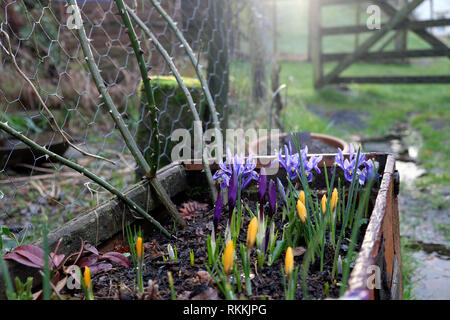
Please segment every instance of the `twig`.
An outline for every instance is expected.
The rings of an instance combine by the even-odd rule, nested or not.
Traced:
[[[56,172],[52,174],[46,174],[30,176],[13,178],[8,179],[0,180],[0,184],[5,184],[22,182],[26,181],[41,180],[51,179],[59,177],[70,177],[78,179],[83,177],[84,176],[77,172]],[[127,168],[116,171],[113,173],[120,174],[128,173],[132,170],[128,168]],[[60,183],[62,183],[67,184],[68,182],[69,181],[65,180]]]
[[[159,265],[173,265],[180,264],[180,260],[169,260],[165,261],[157,261],[153,262],[154,264]]]
[[[130,15],[143,31],[150,39],[155,46],[158,51],[163,57],[170,69],[174,75],[187,100],[188,104],[193,115],[195,121],[201,122],[199,115],[195,107],[195,104],[192,97],[175,65],[167,52],[158,40],[145,24],[134,12],[131,8],[125,5],[126,9]],[[217,191],[214,185],[207,155],[207,152],[202,152],[202,160],[207,178],[211,193],[211,195],[214,201],[217,199]],[[205,150],[205,142],[202,136],[202,150],[206,151]]]
[[[126,28],[133,49],[137,60],[143,83],[149,109],[149,113],[151,121],[151,135],[152,139],[150,144],[152,149],[151,151],[149,160],[150,164],[150,174],[147,178],[152,178],[155,176],[158,167],[160,151],[159,138],[159,130],[158,125],[156,104],[147,69],[143,56],[143,51],[138,40],[126,9],[123,0],[115,0],[119,13]]]
[[[54,284],[50,281],[49,280],[49,284],[50,286],[53,290],[57,296],[60,300],[65,300],[60,294]],[[44,273],[40,270],[39,272],[41,276],[44,276]]]
[[[164,234],[168,237],[172,237],[170,233],[157,221],[138,205],[113,186],[104,180],[82,166],[63,157],[39,145],[27,137],[12,128],[6,123],[0,122],[0,128],[29,146],[33,149],[45,154],[49,157],[79,172],[83,175],[95,182],[123,201],[131,208],[136,211],[148,220]]]
[[[137,163],[146,173],[147,178],[151,178],[150,182],[158,197],[178,224],[185,228],[186,222],[181,218],[176,207],[171,200],[164,188],[156,177],[151,177],[151,169],[137,145],[134,139],[114,103],[105,86],[104,82],[97,65],[96,65],[83,24],[77,31],[81,46],[89,69],[99,92],[105,104],[109,109],[110,114],[117,126],[126,144]],[[68,0],[75,10],[76,15],[81,16],[78,6],[75,0]]]
[[[69,139],[59,126],[55,118],[52,113],[43,100],[38,91],[34,85],[31,81],[19,67],[16,61],[15,57],[12,53],[12,48],[9,36],[4,30],[0,30],[4,36],[7,41],[8,49],[3,46],[1,46],[5,52],[11,59],[13,63],[14,67],[19,74],[30,86],[37,97],[40,103],[44,109],[47,113],[51,124],[53,123],[53,125],[63,138],[70,146],[86,156],[106,161],[110,163],[115,164],[113,161],[100,156],[89,153],[83,150],[71,142]]]
[[[208,84],[203,74],[196,58],[192,49],[172,19],[165,11],[156,0],[151,0],[152,4],[155,8],[160,14],[167,22],[169,26],[175,33],[178,39],[182,44],[192,64],[196,71],[198,77],[201,83],[202,89],[205,95],[212,118],[213,122],[215,128],[220,130],[220,124],[218,119],[214,101],[212,97],[209,89]],[[217,156],[221,162],[222,159],[222,154],[221,153]],[[223,150],[218,150],[221,152]]]

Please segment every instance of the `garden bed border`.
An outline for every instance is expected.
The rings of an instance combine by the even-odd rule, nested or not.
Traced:
[[[384,168],[380,187],[362,245],[349,279],[349,287],[344,297],[378,299],[402,299],[402,283],[398,204],[397,200],[398,188],[398,174],[395,168],[395,159],[393,155],[382,153],[368,153],[368,157],[386,158],[384,163],[380,163],[380,167]],[[115,196],[111,199],[49,233],[48,237],[50,250],[54,249],[61,238],[61,244],[58,253],[67,255],[79,251],[81,244],[81,239],[96,246],[122,232],[125,221],[130,222],[135,220],[134,215],[125,212],[125,206],[118,201]],[[172,198],[185,190],[189,184],[189,171],[198,171],[204,169],[202,164],[182,164],[175,162],[158,170],[157,177]],[[149,212],[158,207],[158,201],[151,196],[148,186],[148,181],[144,181],[131,186],[125,194]],[[29,276],[33,276],[35,286],[40,284],[41,280],[36,270],[19,264],[13,261],[6,261],[12,278],[18,276],[23,281]],[[274,156],[255,157],[258,168],[267,167]],[[334,154],[323,154],[323,159],[319,166],[323,166],[323,162],[330,167],[334,162]],[[0,299],[6,299],[3,275],[0,270]],[[374,276],[380,280],[375,288],[369,289],[367,284]],[[381,274],[373,274],[371,266],[377,266]],[[37,241],[35,245],[42,247],[42,241]],[[212,164],[211,169],[217,168],[218,164]]]

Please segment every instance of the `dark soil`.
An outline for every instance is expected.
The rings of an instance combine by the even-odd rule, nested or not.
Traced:
[[[167,272],[172,272],[177,299],[224,299],[223,295],[211,279],[204,265],[207,260],[206,240],[207,235],[211,234],[213,209],[187,221],[188,226],[185,230],[178,229],[175,234],[179,241],[171,240],[155,232],[145,238],[145,254],[144,285],[147,286],[149,280],[158,285],[158,290],[154,290],[153,299],[171,299]],[[93,276],[94,294],[96,299],[137,299],[134,293],[135,283],[135,272],[133,266],[128,269],[120,266],[111,270],[100,272]],[[252,281],[253,296],[249,299],[285,299],[281,269],[284,265],[284,254],[269,268],[266,263],[255,272],[254,263],[257,258],[253,248],[251,257],[253,265],[252,270],[255,275]],[[326,281],[329,285],[329,297],[334,298],[338,297],[340,287],[333,283],[331,279],[332,262],[334,257],[334,249],[326,246],[324,261],[324,271],[319,273],[319,259],[315,259],[315,263],[310,266],[307,282],[309,299],[326,299],[324,288]],[[168,259],[164,262],[163,255],[167,257],[167,246],[170,242],[176,248],[178,255],[178,260],[172,261]],[[241,230],[240,241],[245,242],[247,227],[249,220],[249,214],[245,214],[243,218],[243,226]],[[303,290],[301,286],[301,266],[300,268],[295,298],[303,299]],[[254,210],[256,206],[253,195],[244,198],[244,203]],[[347,234],[343,242],[340,256],[345,257],[350,235]],[[280,230],[278,240],[281,236],[281,211],[275,215],[276,227]],[[227,219],[227,213],[223,214],[219,231],[224,232]],[[197,196],[195,200],[209,203],[209,208],[214,208],[206,196]],[[302,264],[304,255],[294,257],[296,266]],[[191,267],[189,249],[194,251],[195,263]],[[358,240],[357,251],[366,227],[362,226]],[[122,247],[116,243],[116,250],[121,251],[126,248],[126,244]],[[235,255],[240,264],[240,256],[237,249]],[[336,278],[337,284],[342,278],[339,274]],[[165,225],[170,231],[174,226]],[[235,292],[238,298],[237,287]],[[118,286],[122,285],[121,291]]]

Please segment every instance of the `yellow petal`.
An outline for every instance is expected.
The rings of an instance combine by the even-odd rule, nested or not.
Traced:
[[[322,210],[324,215],[325,215],[327,202],[327,198],[326,195],[323,195],[321,202]]]
[[[89,288],[91,283],[91,274],[90,270],[88,266],[85,266],[84,277],[84,283],[87,288]]]
[[[306,223],[307,213],[306,208],[300,198],[297,202],[297,212],[300,219],[302,223]]]
[[[143,246],[142,239],[141,237],[138,237],[136,243],[136,253],[138,260],[142,260],[141,259],[143,255],[143,248],[144,250]]]
[[[234,245],[232,240],[230,240],[227,245],[224,252],[223,257],[223,261],[224,270],[227,276],[231,273],[233,267],[234,261]]]
[[[336,208],[338,200],[338,192],[336,188],[334,188],[334,189],[331,196],[331,210],[333,213]]]
[[[299,194],[299,200],[304,204],[302,205],[306,206],[305,199],[305,194],[303,190],[301,190]]]
[[[258,218],[254,217],[249,224],[247,233],[247,237],[246,244],[249,250],[250,249],[253,247],[253,246],[255,242],[258,228],[258,224],[257,219]]]
[[[291,247],[288,247],[286,251],[285,262],[285,273],[288,278],[290,278],[291,275],[293,270],[294,262],[293,251]]]

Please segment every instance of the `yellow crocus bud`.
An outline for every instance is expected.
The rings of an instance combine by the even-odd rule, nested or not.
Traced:
[[[143,247],[143,241],[141,237],[138,237],[136,243],[136,253],[138,260],[142,260],[141,259],[143,255],[144,248]]]
[[[294,264],[294,262],[293,251],[291,247],[288,247],[286,251],[285,262],[285,273],[288,279],[291,275],[293,270]]]
[[[327,199],[326,195],[323,195],[321,202],[322,209],[323,213],[323,215],[325,215],[327,202]]]
[[[304,204],[302,205],[306,206],[305,198],[305,194],[303,190],[302,189],[299,193],[299,200]]]
[[[91,284],[91,274],[90,270],[88,266],[85,266],[84,277],[84,283],[87,289],[88,288],[89,288]]]
[[[246,244],[248,249],[251,249],[253,246],[255,242],[258,228],[258,222],[256,217],[254,217],[250,222],[248,227]]]
[[[306,207],[305,206],[301,200],[302,199],[298,199],[297,204],[297,212],[300,219],[302,223],[306,223],[307,213]]]
[[[224,270],[227,276],[231,273],[233,267],[234,261],[234,245],[232,240],[230,240],[227,245],[224,252],[222,260],[224,268]]]
[[[334,188],[334,189],[331,196],[331,211],[334,212],[337,206],[338,198],[338,192],[336,188]]]

